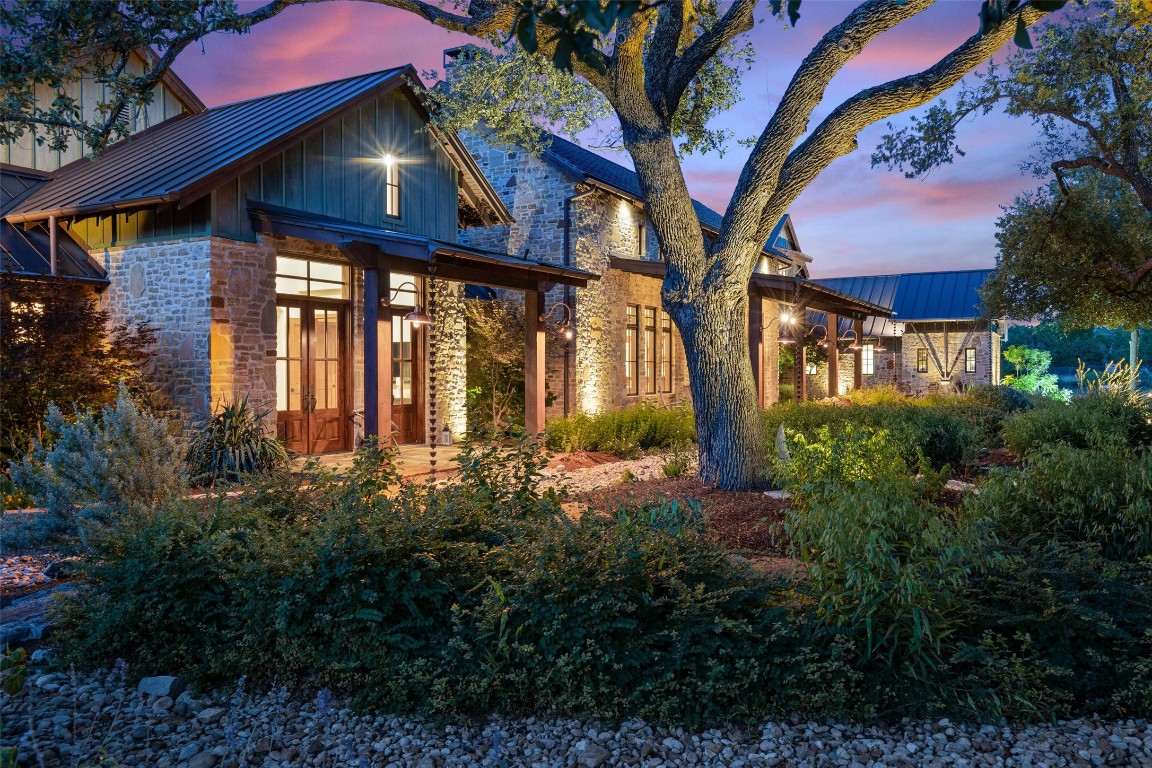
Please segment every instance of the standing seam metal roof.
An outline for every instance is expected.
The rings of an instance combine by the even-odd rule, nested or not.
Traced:
[[[400,85],[407,66],[252,99],[169,120],[120,142],[95,162],[84,158],[61,169],[49,183],[13,208],[8,215],[19,219],[22,214],[59,212],[66,215],[109,207],[122,207],[159,200],[174,201],[189,188],[209,177],[250,161],[261,153],[308,132],[351,103],[389,84]]]

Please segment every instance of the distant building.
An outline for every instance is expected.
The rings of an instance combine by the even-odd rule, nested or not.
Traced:
[[[892,318],[870,317],[859,324],[859,339],[853,322],[838,321],[838,395],[856,387],[891,385],[911,395],[950,390],[970,384],[999,384],[1003,322],[984,318],[979,291],[993,271],[989,269],[832,278],[813,281],[818,284],[891,310]],[[827,397],[828,361],[816,366],[807,366],[805,386],[808,397]],[[808,315],[808,335],[821,334],[820,326],[827,326],[827,315],[815,311]]]

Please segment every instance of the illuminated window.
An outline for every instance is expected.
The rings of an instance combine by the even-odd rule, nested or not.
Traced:
[[[672,325],[670,317],[665,312],[661,311],[660,341],[659,354],[659,369],[660,391],[664,393],[671,393],[673,380]]]
[[[341,264],[281,256],[276,257],[276,292],[280,295],[299,296],[345,300],[349,298],[348,283],[348,267]]]
[[[966,348],[965,353],[965,372],[970,373],[976,373],[976,348]]]
[[[645,393],[650,394],[655,394],[657,390],[656,367],[657,338],[656,315],[656,309],[652,307],[644,307],[644,365]]]
[[[874,375],[875,371],[874,362],[875,345],[871,343],[864,343],[861,353],[862,375]]]
[[[639,380],[638,372],[639,358],[639,305],[627,305],[626,312],[625,363],[626,394],[635,395],[639,392],[638,384]]]
[[[646,226],[642,220],[636,225],[636,256],[642,259],[647,257]]]
[[[385,169],[385,212],[387,216],[397,218],[400,214],[399,161],[392,155],[385,155],[383,162]]]
[[[928,370],[928,355],[927,350],[923,348],[918,348],[917,353],[916,372],[926,373]]]

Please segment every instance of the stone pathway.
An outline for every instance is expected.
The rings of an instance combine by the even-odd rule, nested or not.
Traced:
[[[893,766],[1000,766],[1033,767],[1152,766],[1152,729],[1146,721],[1103,722],[1085,719],[1040,726],[966,725],[947,721],[903,721],[890,727],[792,721],[694,731],[654,726],[636,719],[616,725],[565,719],[491,719],[471,722],[430,720],[418,717],[357,716],[325,693],[308,701],[294,698],[282,691],[258,696],[244,695],[198,700],[187,693],[178,677],[145,678],[138,686],[123,687],[121,672],[92,675],[39,674],[31,672],[27,689],[14,697],[0,696],[0,714],[5,722],[2,745],[20,745],[26,764],[52,766],[101,763],[154,768],[235,768],[239,766],[358,768],[447,768],[457,766],[580,766],[587,768],[606,766],[723,766],[727,768],[847,766],[853,768]]]

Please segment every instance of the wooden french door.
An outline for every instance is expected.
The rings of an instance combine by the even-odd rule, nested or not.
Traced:
[[[348,406],[346,393],[347,371],[345,305],[332,302],[280,299],[277,305],[277,432],[288,448],[305,453],[322,453],[347,449]]]
[[[391,406],[392,420],[396,428],[396,440],[401,443],[421,442],[424,437],[422,402],[422,330],[402,318],[410,310],[397,308],[391,317],[392,367],[391,374],[392,402]]]

